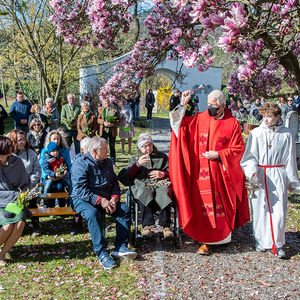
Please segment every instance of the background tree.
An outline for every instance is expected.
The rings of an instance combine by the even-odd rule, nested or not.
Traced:
[[[168,52],[168,59],[183,58],[186,67],[197,67],[199,71],[205,71],[214,61],[217,46],[227,53],[234,53],[239,57],[235,59],[237,70],[232,74],[228,84],[230,93],[238,94],[251,99],[257,94],[269,96],[279,92],[284,82],[295,91],[300,89],[300,72],[298,60],[299,51],[299,15],[298,0],[280,0],[276,1],[262,0],[245,1],[207,0],[190,1],[174,0],[170,2],[162,0],[157,0],[153,9],[153,14],[149,15],[145,22],[148,32],[148,37],[139,41],[135,46],[130,57],[124,62],[115,68],[116,74],[101,91],[103,97],[110,93],[129,93],[134,89],[138,89],[141,78],[154,75],[153,71],[163,55]],[[77,8],[73,9],[75,3],[71,0],[55,0],[51,2],[56,11],[51,20],[58,26],[58,32],[72,43],[80,46],[88,44],[106,49],[111,49],[115,48],[114,37],[118,31],[128,32],[132,18],[129,7],[137,2],[116,0],[107,3],[102,0],[84,1],[76,1]],[[220,37],[216,39],[213,35],[218,28],[221,32]]]
[[[134,24],[125,38],[121,33],[116,36],[117,47],[112,51],[108,52],[102,49],[98,48],[85,47],[79,48],[66,42],[63,37],[56,34],[56,27],[49,21],[49,17],[53,12],[48,0],[34,1],[4,1],[0,0],[0,11],[2,11],[0,35],[0,58],[1,70],[3,70],[4,80],[12,87],[14,96],[15,90],[23,91],[29,100],[38,100],[43,102],[46,97],[52,97],[59,108],[67,93],[78,94],[78,67],[82,65],[94,64],[115,58],[129,51],[137,40],[139,36],[139,20],[137,8],[133,16]]]

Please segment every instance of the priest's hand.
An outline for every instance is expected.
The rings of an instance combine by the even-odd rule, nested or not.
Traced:
[[[212,160],[218,159],[219,157],[219,153],[217,151],[213,151],[211,150],[209,151],[204,152],[206,153],[202,153],[205,158]]]
[[[190,96],[192,92],[193,91],[189,90],[184,92],[183,92],[181,100],[181,103],[179,103],[183,106],[184,106],[188,103],[191,98],[191,96]]]

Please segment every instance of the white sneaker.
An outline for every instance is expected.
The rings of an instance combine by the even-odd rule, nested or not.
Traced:
[[[280,259],[286,258],[286,256],[285,252],[281,249],[277,249],[277,257]]]
[[[255,250],[258,252],[264,252],[267,250],[260,245],[261,244],[257,244]]]

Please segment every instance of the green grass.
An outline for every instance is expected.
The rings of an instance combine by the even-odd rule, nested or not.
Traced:
[[[140,298],[142,294],[137,285],[142,274],[134,263],[122,260],[117,261],[118,268],[110,271],[104,271],[99,263],[95,253],[93,251],[91,239],[85,224],[83,233],[73,237],[69,235],[69,231],[72,221],[72,217],[63,218],[59,217],[53,218],[41,218],[44,235],[35,239],[30,238],[31,228],[27,225],[22,236],[11,252],[6,257],[14,262],[5,267],[0,269],[0,299],[13,299],[17,298],[38,299],[74,299],[74,297],[81,299],[115,299],[126,295],[130,299],[136,299]],[[107,219],[107,239],[109,244],[109,248],[112,248],[115,225],[111,223],[111,217]]]
[[[135,263],[122,260],[117,261],[118,268],[111,271],[105,271],[99,263],[91,242],[87,227],[84,223],[84,232],[71,237],[69,233],[72,223],[72,217],[56,218],[40,218],[43,231],[43,236],[33,239],[31,237],[32,229],[28,221],[21,238],[6,257],[10,262],[7,267],[0,269],[0,299],[13,299],[17,298],[38,299],[73,299],[77,297],[81,299],[115,299],[125,297],[132,299],[140,299],[144,295],[138,285],[143,273]],[[137,138],[141,132],[150,131],[150,124],[144,119],[136,122],[131,155],[135,152]],[[121,141],[117,137],[116,146],[116,152],[118,169],[116,173],[120,171],[122,167],[127,165],[130,155],[121,156]],[[109,244],[109,249],[112,251],[115,233],[115,222],[108,216],[106,237]],[[122,200],[124,202],[127,188],[120,184]],[[125,153],[129,152],[126,140]],[[146,128],[139,128],[141,121]],[[6,130],[10,127],[6,125]]]

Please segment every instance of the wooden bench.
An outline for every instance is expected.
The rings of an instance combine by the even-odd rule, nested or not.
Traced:
[[[49,193],[41,194],[36,198],[39,200],[53,199],[60,198],[69,198],[69,193],[65,192],[60,192],[62,193]]]
[[[33,216],[38,217],[44,217],[54,215],[59,215],[57,216],[66,215],[71,215],[78,214],[71,207],[67,206],[66,207],[62,207],[44,208],[33,208],[29,209],[33,215]],[[68,198],[70,194],[66,193],[46,193],[48,194],[43,194],[39,195],[38,199],[47,199],[64,198]],[[101,213],[102,229],[102,233],[105,238],[106,224],[106,218],[105,214]]]
[[[65,215],[78,214],[70,207],[55,207],[53,208],[31,208],[30,210],[34,217],[42,217],[54,215]]]

